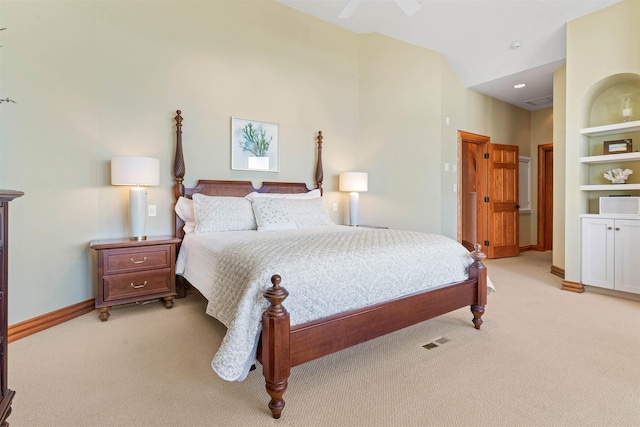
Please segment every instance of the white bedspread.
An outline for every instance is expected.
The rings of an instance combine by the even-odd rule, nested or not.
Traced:
[[[469,266],[473,261],[466,249],[456,242],[444,236],[407,231],[382,229],[366,229],[341,226],[326,226],[276,232],[224,232],[188,235],[183,242],[176,269],[209,300],[207,313],[221,321],[228,329],[223,341],[212,362],[212,368],[224,380],[243,380],[255,358],[255,350],[260,330],[261,316],[268,304],[262,294],[270,285],[271,275],[279,274],[290,296],[283,303],[290,314],[292,326],[338,313],[467,279]]]

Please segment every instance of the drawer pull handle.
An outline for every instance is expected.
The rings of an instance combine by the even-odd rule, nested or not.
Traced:
[[[130,286],[135,289],[143,288],[143,287],[147,285],[147,281],[144,281],[144,283],[140,285],[136,285],[132,282],[131,284],[130,282]]]
[[[134,259],[132,258],[130,258],[131,262],[135,264],[140,264],[146,261],[147,257],[145,256],[142,260],[138,261],[134,261]]]

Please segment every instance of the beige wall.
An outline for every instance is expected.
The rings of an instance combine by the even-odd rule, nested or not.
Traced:
[[[183,110],[187,186],[195,183],[196,178],[306,181],[312,186],[316,132],[323,129],[327,198],[335,199],[335,174],[352,167],[358,134],[358,36],[272,2],[51,2],[1,2],[2,27],[12,28],[2,39],[2,94],[16,100],[18,104],[2,105],[1,187],[23,190],[26,195],[11,206],[10,282],[11,286],[10,323],[14,323],[89,299],[95,295],[94,256],[88,246],[90,240],[126,236],[128,188],[110,186],[109,163],[114,155],[145,155],[161,159],[161,186],[148,188],[148,203],[158,205],[158,216],[147,220],[147,235],[172,233],[172,168],[175,139],[174,110]],[[281,173],[249,173],[230,170],[230,116],[280,123]]]
[[[636,0],[626,0],[600,11],[568,23],[567,30],[566,101],[566,123],[565,214],[565,279],[571,282],[580,282],[580,260],[581,246],[579,214],[587,212],[587,195],[579,190],[579,186],[587,170],[580,165],[578,159],[583,154],[579,129],[585,126],[588,112],[586,108],[587,95],[592,87],[602,80],[617,74],[640,74],[640,3]]]
[[[531,129],[530,146],[525,150],[521,149],[520,154],[531,157],[531,213],[520,215],[520,246],[533,245],[537,245],[538,197],[538,190],[537,186],[538,176],[538,146],[553,143],[553,108],[539,110],[531,113]]]
[[[441,233],[441,211],[432,207],[441,200],[441,152],[440,148],[441,134],[440,124],[441,74],[440,64],[444,61],[440,54],[376,34],[363,35],[360,41],[360,139],[357,157],[364,170],[370,172],[369,193],[361,195],[361,223],[378,224],[403,229],[411,229]]]
[[[494,142],[521,145],[529,144],[530,113],[464,88],[441,55],[378,35],[359,36],[273,2],[224,1],[208,2],[79,2],[0,2],[0,26],[9,28],[2,32],[0,96],[14,98],[18,104],[3,104],[0,120],[0,187],[25,191],[25,196],[11,205],[10,298],[9,324],[17,323],[95,297],[95,257],[88,245],[92,239],[127,237],[127,188],[110,186],[109,163],[114,155],[142,155],[160,158],[161,185],[148,188],[149,203],[158,206],[158,216],[147,219],[147,235],[172,233],[172,171],[175,130],[173,119],[176,109],[183,110],[186,168],[185,185],[194,185],[196,178],[305,181],[311,186],[316,131],[324,131],[325,187],[328,206],[337,201],[340,211],[331,214],[336,222],[345,222],[347,196],[336,191],[338,172],[361,169],[370,173],[370,191],[361,196],[361,222],[456,235],[456,176],[452,169],[444,173],[443,162],[456,163],[458,129],[490,136]],[[230,170],[230,116],[280,123],[280,173],[250,173]]]
[[[566,162],[566,64],[554,72],[553,81],[554,100],[553,119],[554,165],[553,175],[554,177],[553,192],[553,238],[552,265],[560,269],[564,270],[565,266],[565,229],[566,193],[566,176],[565,172]]]

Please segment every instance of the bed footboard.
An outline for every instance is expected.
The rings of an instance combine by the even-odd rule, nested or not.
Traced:
[[[258,359],[262,365],[266,384],[266,389],[271,398],[269,405],[273,418],[279,419],[285,404],[283,396],[287,388],[291,367],[296,366],[343,349],[449,312],[465,306],[470,306],[473,314],[473,323],[476,329],[480,329],[487,297],[487,273],[482,261],[486,256],[477,244],[475,250],[471,255],[474,260],[469,269],[469,279],[449,286],[335,315],[300,325],[291,328],[289,314],[282,305],[289,293],[280,285],[281,277],[275,274],[271,279],[272,286],[263,293],[270,305],[262,315],[262,332],[258,353]]]

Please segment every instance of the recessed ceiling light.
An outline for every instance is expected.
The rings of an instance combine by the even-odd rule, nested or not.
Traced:
[[[514,87],[515,88],[517,89],[525,87],[526,85],[525,83],[521,83],[519,84],[515,84]]]
[[[517,49],[521,47],[523,45],[521,41],[518,40],[511,42],[510,47],[513,49]]]

